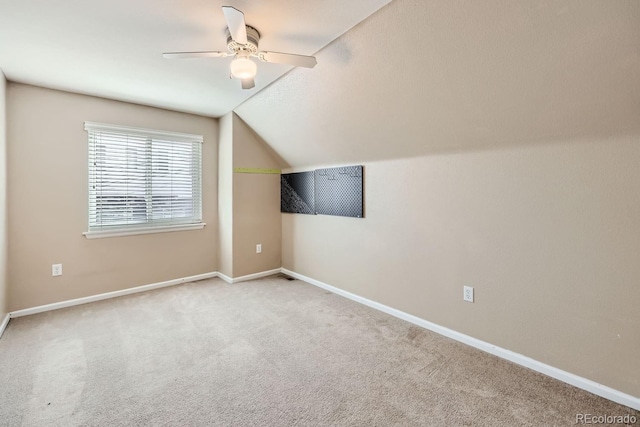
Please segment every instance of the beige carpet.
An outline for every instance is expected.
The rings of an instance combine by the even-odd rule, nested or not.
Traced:
[[[232,285],[213,279],[11,320],[0,342],[0,426],[202,426],[375,425],[465,426],[575,425],[576,413],[640,416],[632,410],[482,352],[302,282],[275,277]]]

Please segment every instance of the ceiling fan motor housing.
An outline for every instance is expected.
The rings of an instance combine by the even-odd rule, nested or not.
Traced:
[[[242,44],[235,41],[232,38],[228,28],[226,32],[227,38],[227,46],[229,51],[234,54],[243,53],[246,55],[256,55],[258,51],[258,47],[260,36],[258,30],[253,27],[246,25],[247,40],[247,44]]]

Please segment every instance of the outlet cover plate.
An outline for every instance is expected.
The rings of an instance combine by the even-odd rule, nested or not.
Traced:
[[[474,301],[474,288],[469,286],[464,286],[463,291],[463,300],[469,302],[473,303]]]
[[[53,264],[52,267],[52,276],[61,276],[62,274],[62,264]]]

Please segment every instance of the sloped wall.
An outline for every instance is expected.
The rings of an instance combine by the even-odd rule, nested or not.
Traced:
[[[509,1],[470,2],[395,0],[319,53],[316,69],[296,69],[239,107],[236,112],[296,170],[355,164],[365,165],[365,219],[296,215],[283,215],[283,267],[636,396],[640,397],[640,371],[636,355],[640,346],[640,312],[635,308],[640,300],[640,267],[635,254],[640,253],[639,141],[640,65],[638,58],[640,3],[631,1],[608,3],[593,1],[547,2]],[[476,303],[462,301],[463,285],[476,287]]]

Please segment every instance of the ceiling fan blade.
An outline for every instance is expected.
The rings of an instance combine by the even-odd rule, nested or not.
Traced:
[[[241,11],[231,6],[223,6],[222,8],[224,16],[232,39],[238,43],[243,44],[247,44],[247,40],[246,25],[244,15]]]
[[[250,89],[255,87],[255,85],[254,78],[247,78],[241,80],[242,85],[242,89]]]
[[[257,56],[263,61],[267,62],[285,64],[301,67],[312,68],[317,64],[316,58],[312,56],[308,56],[275,52],[258,52]]]
[[[173,52],[163,53],[163,57],[169,59],[177,59],[198,58],[202,58],[225,57],[229,54],[225,52],[215,51],[200,51],[198,52]]]

